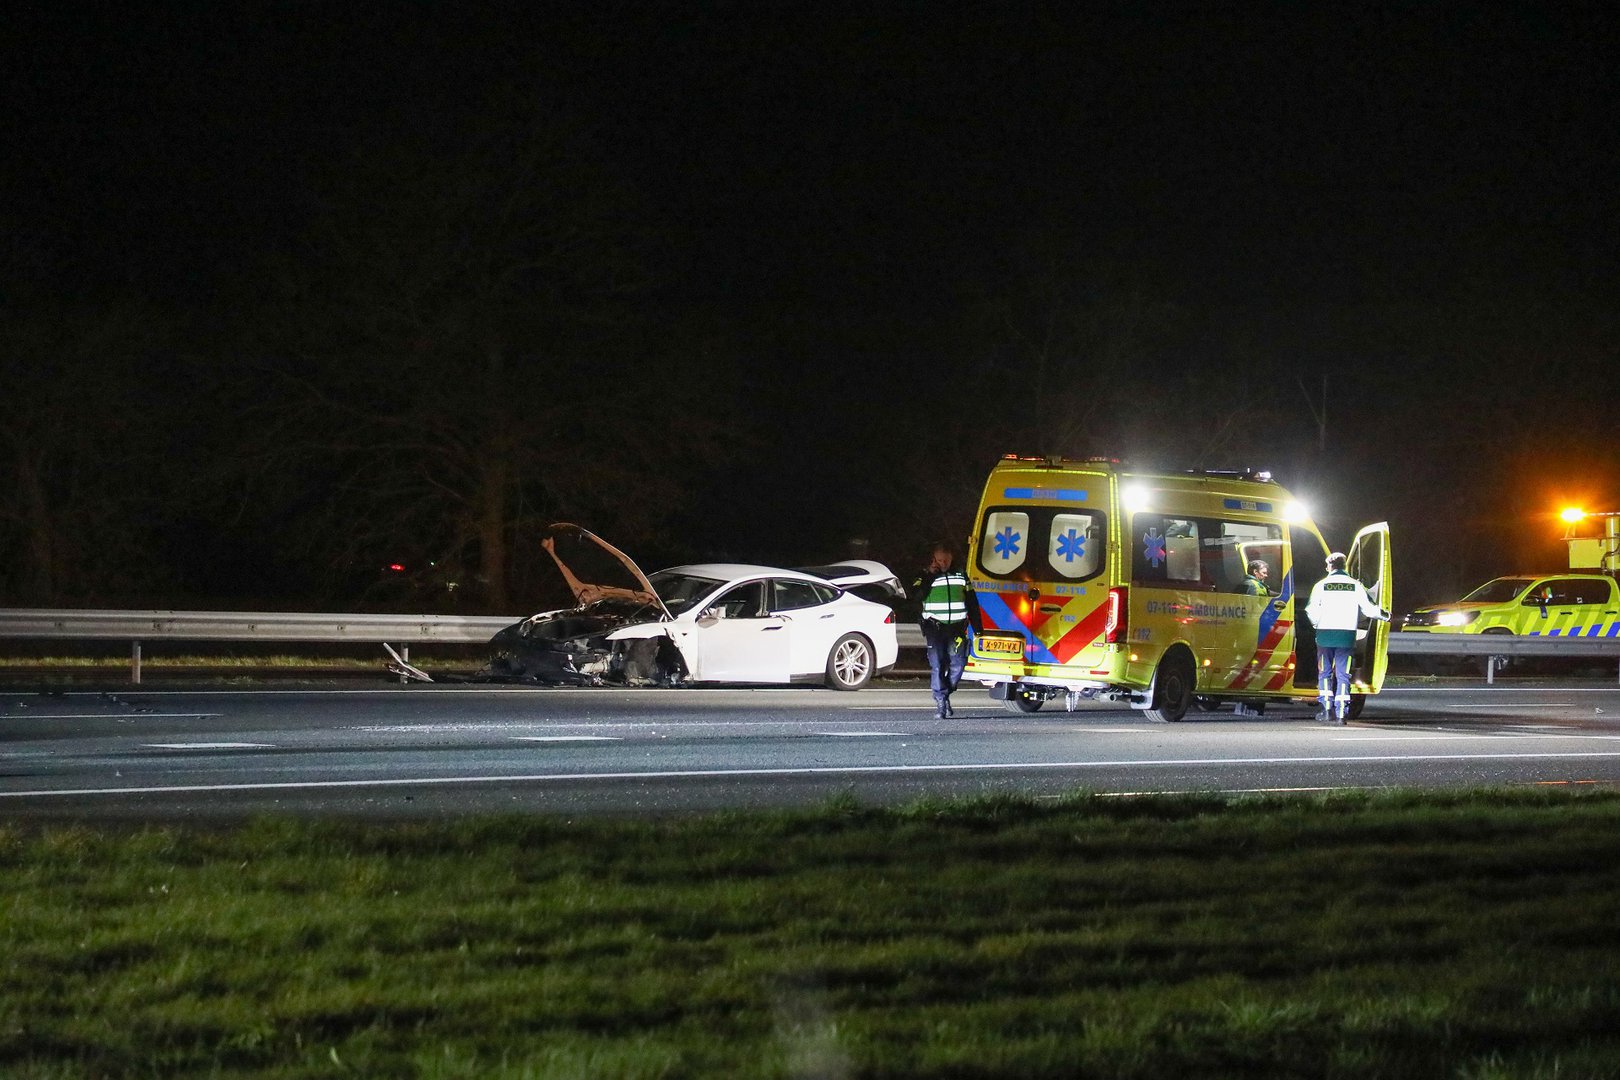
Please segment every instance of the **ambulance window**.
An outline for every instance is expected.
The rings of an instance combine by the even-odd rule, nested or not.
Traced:
[[[1281,555],[1281,528],[1276,525],[1224,521],[1220,523],[1221,537],[1206,539],[1206,545],[1219,554],[1219,561],[1210,567],[1218,592],[1251,593],[1248,566],[1257,561],[1265,564],[1267,575],[1262,584],[1274,596],[1282,587],[1283,567]]]
[[[1179,582],[1201,582],[1203,578],[1200,556],[1200,531],[1198,523],[1191,520],[1166,518],[1165,526],[1166,579]]]
[[[979,561],[985,571],[994,576],[1005,576],[1011,574],[1024,564],[1030,541],[1030,520],[1027,512],[1000,510],[987,513],[979,546]]]
[[[1103,532],[1099,515],[1058,513],[1053,516],[1050,529],[1047,555],[1050,565],[1060,576],[1070,579],[1079,579],[1093,576],[1100,567],[1103,550]]]
[[[1200,561],[1200,531],[1197,521],[1139,513],[1133,520],[1134,545],[1133,578],[1144,583],[1166,582],[1203,583]]]

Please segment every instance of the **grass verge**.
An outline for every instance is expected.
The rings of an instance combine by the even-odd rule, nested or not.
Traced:
[[[1607,1077],[1620,1072],[1620,795],[1517,792],[1355,794],[1281,800],[1196,797],[923,803],[892,811],[839,802],[812,812],[741,813],[665,822],[512,818],[388,826],[267,819],[228,829],[0,826],[0,1075],[29,1078],[94,1076],[725,1077]]]

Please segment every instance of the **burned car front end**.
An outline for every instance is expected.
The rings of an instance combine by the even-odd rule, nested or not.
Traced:
[[[616,631],[660,622],[663,616],[657,607],[622,599],[605,599],[580,607],[538,614],[499,631],[490,642],[491,654],[487,672],[490,678],[553,685],[594,686],[604,684],[659,686],[677,685],[685,675],[685,664],[679,651],[666,633],[609,639]]]
[[[556,564],[575,599],[574,607],[542,612],[502,629],[490,640],[491,658],[482,676],[490,679],[552,685],[676,685],[686,676],[686,664],[664,627],[672,616],[643,573],[626,554],[579,526],[560,522],[551,526],[541,544]]]

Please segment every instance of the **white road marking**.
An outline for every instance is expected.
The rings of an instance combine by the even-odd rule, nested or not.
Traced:
[[[1215,789],[1216,793],[1225,794],[1255,794],[1308,793],[1342,791],[1346,789],[1341,786],[1308,786],[1306,787],[1271,787],[1261,788]],[[1141,797],[1178,793],[1170,791],[1159,790],[1155,791],[1101,792],[1096,793],[1098,797],[1108,798]],[[1047,798],[1062,798],[1067,796],[1043,796]]]
[[[150,743],[141,745],[150,748],[181,750],[256,749],[261,748],[274,748],[277,744],[238,742],[198,742],[194,743]]]
[[[1474,733],[1458,732],[1450,734],[1430,735],[1347,735],[1336,738],[1335,742],[1361,741],[1376,742],[1430,741],[1454,741],[1485,737],[1501,737],[1488,733]]]
[[[124,719],[138,718],[143,719],[210,719],[219,717],[223,714],[193,712],[175,713],[107,712],[91,714],[47,714],[21,713],[5,716],[8,719],[43,720],[77,720]]]
[[[1481,685],[1467,687],[1404,687],[1386,688],[1382,694],[1397,695],[1416,693],[1470,693],[1499,694],[1533,692],[1536,688],[1516,687],[1493,688]],[[1585,687],[1572,686],[1546,687],[1547,692],[1564,693],[1615,693],[1616,686]]]
[[[1445,707],[1455,709],[1532,709],[1555,708],[1573,708],[1577,706],[1573,703],[1480,703],[1476,704],[1452,703]]]
[[[1073,734],[1089,734],[1144,733],[1163,732],[1164,729],[1145,729],[1130,727],[1108,727],[1106,728],[1077,728],[1071,729],[1066,733]]]
[[[544,736],[509,736],[516,741],[545,742],[549,743],[566,742],[596,742],[623,741],[621,737],[592,735],[548,735]]]
[[[814,731],[810,733],[819,736],[854,738],[894,737],[906,737],[907,733],[876,731]]]
[[[589,781],[630,781],[906,774],[1113,769],[1131,767],[1179,767],[1209,765],[1367,764],[1523,760],[1570,761],[1620,758],[1619,750],[1604,752],[1485,753],[1475,754],[1310,756],[1304,757],[1153,759],[1121,761],[1021,762],[1008,763],[856,766],[849,767],[819,766],[725,770],[656,770],[629,772],[524,774],[315,781],[261,782],[255,783],[0,791],[0,798],[71,797],[91,795],[182,794],[229,792],[314,790],[535,783],[544,784]]]
[[[673,690],[657,687],[558,687],[506,685],[417,685],[404,689],[381,687],[357,688],[236,689],[228,688],[192,689],[119,689],[118,697],[131,699],[145,697],[183,698],[187,697],[390,696],[420,695],[495,696],[571,696],[588,695],[597,697],[650,696],[673,699],[714,695],[733,697],[752,694],[771,695],[809,693],[821,698],[842,697],[844,692],[806,685],[756,687],[688,686]],[[863,696],[927,693],[927,687],[892,687],[866,686],[858,692]],[[49,696],[60,699],[102,697],[101,690],[51,692]],[[47,695],[37,690],[5,694],[6,698],[39,698]]]
[[[773,721],[765,720],[719,721],[680,719],[666,719],[652,721],[619,721],[587,722],[560,719],[553,721],[473,722],[351,726],[348,730],[370,733],[433,734],[456,732],[475,732],[484,733],[508,729],[531,730],[550,727],[660,733],[672,730],[689,731],[716,728],[758,729],[763,728],[800,729],[808,721]]]

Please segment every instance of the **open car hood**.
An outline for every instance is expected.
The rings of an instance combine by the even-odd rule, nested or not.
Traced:
[[[629,556],[584,528],[568,523],[556,523],[549,526],[541,544],[556,563],[581,608],[605,599],[619,599],[655,606],[665,620],[671,617],[649,580]]]

